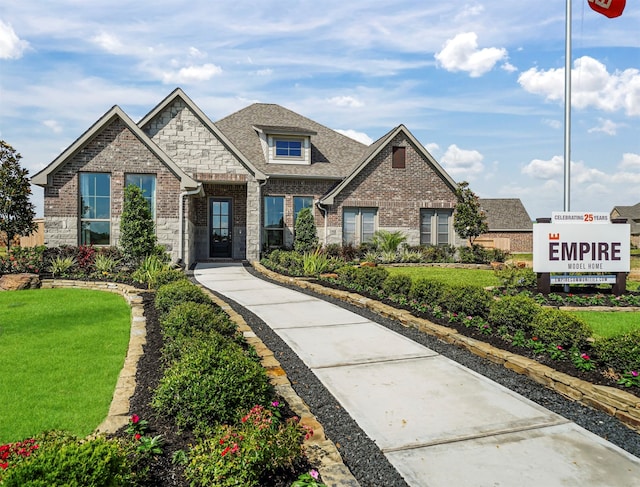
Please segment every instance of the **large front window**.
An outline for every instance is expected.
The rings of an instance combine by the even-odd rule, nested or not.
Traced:
[[[343,242],[346,244],[353,244],[355,245],[367,242],[371,242],[376,229],[376,224],[377,208],[345,208],[343,212]]]
[[[85,245],[110,245],[110,237],[111,233],[110,220],[111,203],[110,192],[110,183],[111,175],[107,173],[80,173],[79,179],[80,189],[80,244]]]
[[[266,248],[279,248],[284,246],[284,202],[285,200],[283,196],[268,196],[264,198],[264,244]]]
[[[451,226],[451,222],[453,210],[447,209],[421,209],[420,243],[424,245],[446,245],[450,243]]]
[[[156,184],[156,175],[152,174],[127,174],[125,177],[125,186],[134,185],[138,187],[142,190],[143,196],[147,202],[151,211],[153,218],[155,218]]]
[[[301,210],[305,208],[309,208],[313,210],[313,197],[300,196],[300,197],[293,197],[294,215],[294,226],[297,219],[298,215]]]

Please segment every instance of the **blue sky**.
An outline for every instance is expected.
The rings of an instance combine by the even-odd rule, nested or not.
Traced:
[[[467,180],[481,198],[521,197],[532,219],[563,209],[563,118],[565,1],[438,1],[434,2],[358,0],[261,1],[169,0],[140,1],[30,0],[3,0],[0,6],[0,137],[22,154],[22,163],[33,175],[49,163],[113,105],[119,105],[136,121],[179,85],[215,121],[254,102],[277,103],[360,140],[373,141],[401,122],[420,140],[456,181]],[[573,0],[573,58],[571,211],[609,211],[615,206],[640,203],[640,0],[628,0],[623,16],[611,20],[590,10],[586,0]],[[35,187],[33,200],[42,215],[42,189]]]

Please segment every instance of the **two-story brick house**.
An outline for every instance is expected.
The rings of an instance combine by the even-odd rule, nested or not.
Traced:
[[[31,181],[44,187],[45,242],[49,245],[117,245],[125,185],[134,184],[142,188],[153,210],[159,243],[165,245],[175,259],[188,264],[213,258],[258,259],[262,249],[292,245],[295,216],[304,207],[312,208],[322,244],[367,241],[377,229],[399,230],[407,234],[409,244],[437,244],[456,243],[452,222],[456,184],[403,124],[393,129],[369,147],[280,106],[256,103],[213,123],[180,88],[175,90],[137,124],[116,105],[111,109]]]

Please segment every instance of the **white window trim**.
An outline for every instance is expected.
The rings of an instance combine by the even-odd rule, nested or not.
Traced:
[[[308,137],[270,135],[267,137],[268,145],[269,163],[286,164],[307,165],[311,165],[311,159],[310,138]],[[276,156],[276,141],[292,141],[301,142],[301,156]]]
[[[454,243],[455,236],[453,228],[453,210],[445,208],[420,208],[420,244],[427,245],[453,245]],[[447,212],[448,242],[445,244],[438,241],[439,232],[438,231],[438,211]],[[431,220],[431,242],[427,243],[422,243],[422,211],[432,211]]]
[[[356,211],[355,232],[356,238],[353,244],[358,245],[364,243],[363,238],[363,226],[362,219],[363,211],[369,213],[374,213],[374,234],[379,228],[379,209],[376,207],[344,207],[342,215],[342,242],[346,244],[344,232],[344,211]]]

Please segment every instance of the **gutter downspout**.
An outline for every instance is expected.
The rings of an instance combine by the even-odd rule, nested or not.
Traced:
[[[323,245],[326,249],[327,243],[327,239],[328,219],[327,217],[328,209],[323,207],[319,200],[318,199],[315,203],[319,210],[323,212],[324,216],[324,230]]]
[[[184,213],[184,197],[188,196],[197,195],[202,192],[202,183],[199,183],[197,188],[194,190],[181,192],[179,196],[179,243],[178,256],[179,262],[184,262],[184,228],[185,224]]]
[[[260,256],[262,252],[263,239],[262,222],[262,189],[268,181],[268,177],[261,181],[259,180],[258,201],[258,221],[259,241],[258,256],[258,260],[260,260]]]

